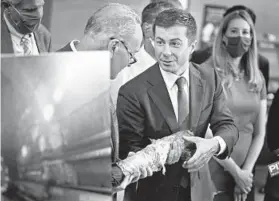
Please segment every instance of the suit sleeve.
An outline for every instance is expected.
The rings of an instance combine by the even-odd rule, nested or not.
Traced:
[[[226,149],[222,154],[218,155],[218,158],[223,159],[224,159],[232,153],[233,148],[237,141],[239,137],[239,133],[237,128],[234,123],[232,115],[226,103],[225,96],[222,85],[221,84],[221,78],[218,76],[216,71],[214,71],[215,73],[215,84],[216,88],[214,96],[213,107],[211,115],[210,123],[210,127],[212,131],[214,136],[220,136],[225,142],[227,147]]]
[[[278,90],[270,108],[269,113],[267,125],[267,133],[266,135],[267,139],[267,143],[268,147],[270,150],[271,151],[279,150],[279,125],[278,121],[279,117],[279,90]]]
[[[142,141],[143,141],[144,123],[145,119],[144,118],[144,112],[137,97],[135,93],[120,87],[117,103],[117,115],[119,127],[119,153],[120,159],[126,158],[129,152],[136,152],[144,148]]]

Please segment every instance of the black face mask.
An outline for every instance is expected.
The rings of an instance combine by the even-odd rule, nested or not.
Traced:
[[[252,39],[250,38],[238,36],[239,37],[228,37],[224,36],[224,44],[228,53],[230,54],[232,58],[235,58],[240,57],[248,51],[251,44]]]
[[[13,9],[13,14],[12,12],[11,14],[12,10],[8,10],[8,12],[11,22],[15,28],[18,32],[25,35],[26,34],[31,33],[35,30],[37,29],[40,24],[41,20],[41,17],[36,14],[24,11],[21,11],[21,12],[11,5],[9,8],[9,9]]]

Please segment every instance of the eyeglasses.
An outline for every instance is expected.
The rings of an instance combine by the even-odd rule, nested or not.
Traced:
[[[120,41],[125,48],[129,55],[129,65],[131,65],[137,62],[137,60],[134,54],[133,52],[132,54],[132,52],[129,48],[125,41],[118,39],[116,39]],[[112,40],[117,38],[110,38]]]

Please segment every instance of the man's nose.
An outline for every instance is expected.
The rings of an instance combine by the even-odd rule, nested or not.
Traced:
[[[169,45],[166,44],[164,47],[163,52],[164,55],[171,55],[171,50],[169,46]]]

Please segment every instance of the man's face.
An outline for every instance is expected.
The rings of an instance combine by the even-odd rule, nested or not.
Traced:
[[[121,70],[127,66],[128,66],[135,62],[134,59],[134,55],[139,51],[143,37],[141,26],[138,24],[136,28],[136,30],[133,36],[128,40],[118,40],[117,51],[114,51],[111,61],[111,70],[112,78],[114,79]]]
[[[9,9],[9,16],[8,16],[12,24],[17,31],[23,34],[29,33],[36,29],[38,26],[43,16],[43,10],[44,0],[22,0],[19,4],[10,6]]]
[[[155,28],[155,54],[156,58],[159,63],[160,67],[164,70],[178,75],[182,74],[186,69],[188,65],[189,60],[189,56],[194,50],[196,42],[189,44],[189,40],[186,36],[186,27],[176,25],[169,28],[165,28],[157,26]]]

